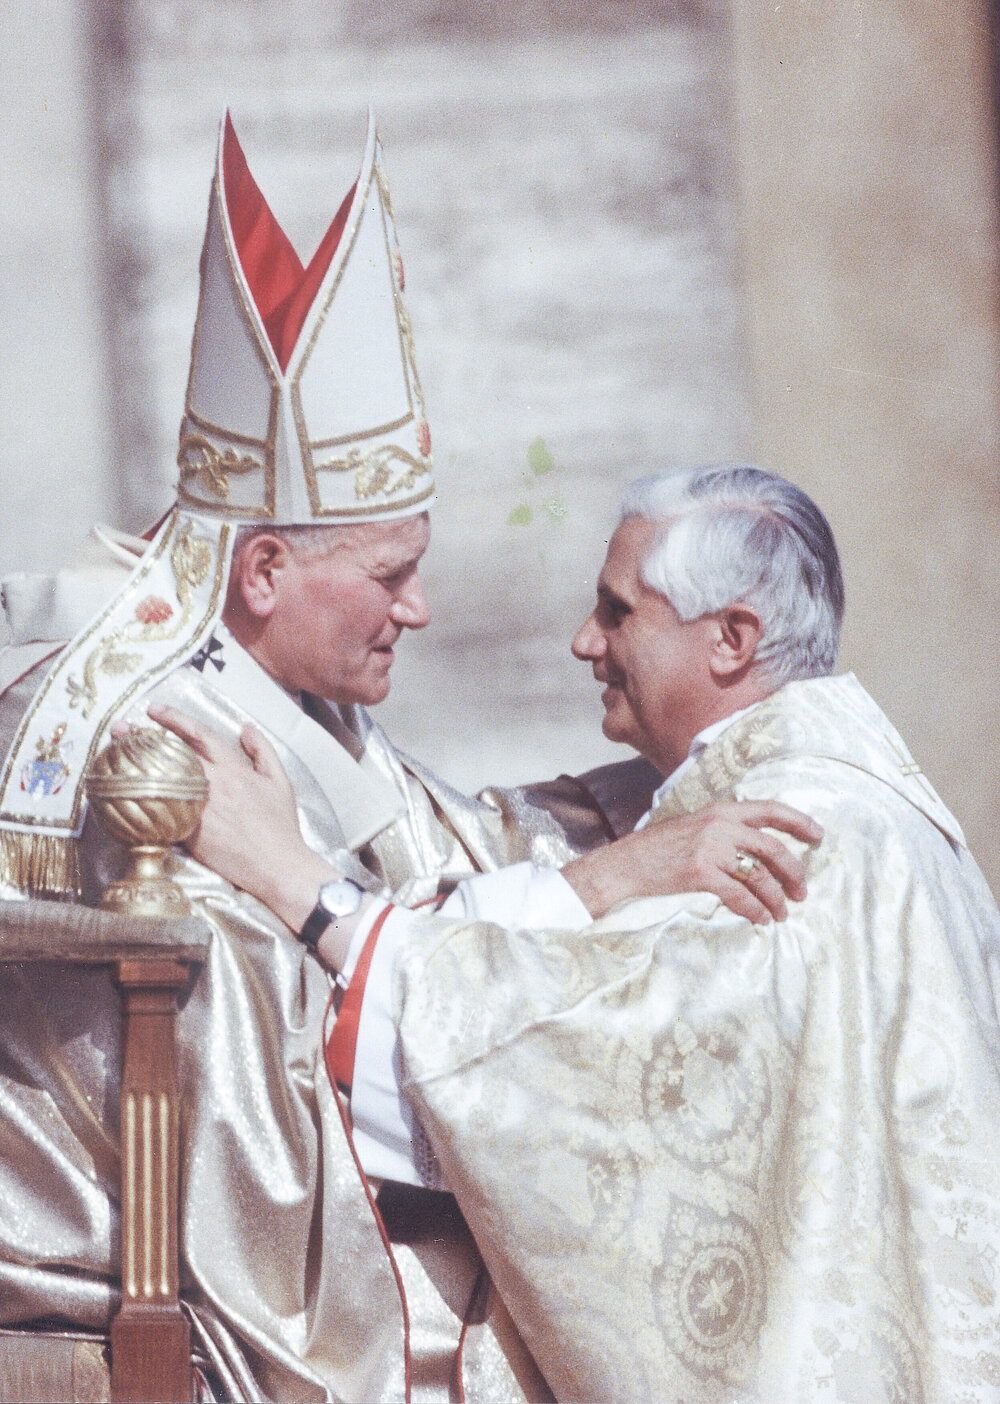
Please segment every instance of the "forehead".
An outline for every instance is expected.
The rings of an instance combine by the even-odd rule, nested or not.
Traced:
[[[429,516],[425,513],[393,522],[361,523],[343,529],[343,540],[336,555],[370,567],[399,569],[419,560],[426,550],[430,537]]]
[[[630,599],[647,589],[639,578],[643,560],[655,540],[663,530],[662,524],[654,523],[639,517],[627,517],[617,528],[609,543],[606,558],[599,577],[598,588],[608,590]]]

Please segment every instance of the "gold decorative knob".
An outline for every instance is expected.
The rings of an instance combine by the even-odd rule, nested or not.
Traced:
[[[197,827],[208,798],[208,783],[197,754],[183,741],[169,733],[154,728],[134,728],[109,743],[94,760],[86,780],[86,795],[104,832],[129,846],[129,865],[123,877],[108,887],[100,901],[103,908],[136,915],[177,916],[189,913],[189,903],[180,888],[166,875],[165,866],[172,845],[186,840]]]

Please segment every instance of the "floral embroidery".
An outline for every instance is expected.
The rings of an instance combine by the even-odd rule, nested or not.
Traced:
[[[149,595],[137,604],[135,610],[135,616],[140,623],[147,625],[163,623],[173,615],[173,606],[166,600],[159,596]]]

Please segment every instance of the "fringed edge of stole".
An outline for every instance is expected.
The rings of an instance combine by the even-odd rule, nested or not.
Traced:
[[[32,896],[44,896],[80,899],[81,885],[78,840],[74,838],[7,830],[0,832],[0,881]]]

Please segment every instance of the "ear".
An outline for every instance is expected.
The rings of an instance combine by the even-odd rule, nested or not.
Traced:
[[[278,594],[292,558],[288,545],[278,536],[264,533],[250,538],[233,561],[230,578],[226,615],[248,615],[257,620],[265,620],[270,617],[276,606]]]
[[[712,674],[719,682],[729,682],[747,671],[753,663],[762,634],[762,624],[759,616],[753,608],[742,602],[737,602],[715,615],[717,626],[710,643],[709,667]]]

